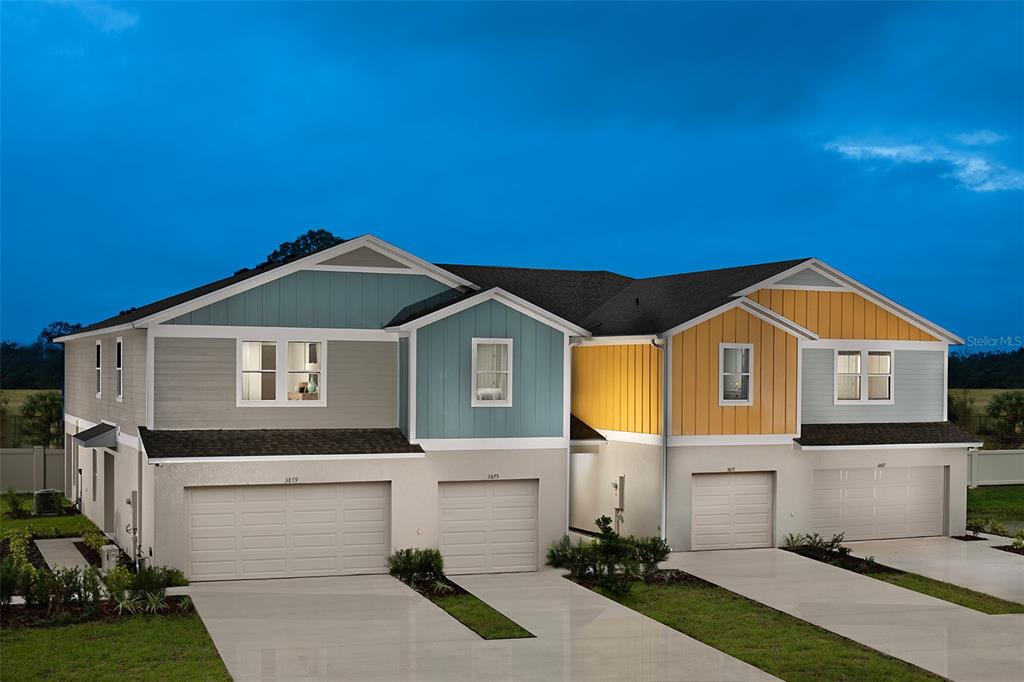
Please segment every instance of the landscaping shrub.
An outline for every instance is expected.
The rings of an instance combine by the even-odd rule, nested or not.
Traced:
[[[650,578],[657,570],[658,564],[668,558],[671,548],[662,538],[656,536],[636,538],[632,536],[623,536],[613,529],[611,517],[603,516],[595,520],[601,534],[592,542],[579,541],[574,545],[568,535],[551,544],[547,551],[547,563],[553,567],[568,569],[572,578],[580,582],[592,583],[613,594],[623,594],[629,591],[631,582],[638,577]]]
[[[106,587],[111,596],[117,597],[134,588],[135,576],[124,566],[118,565],[108,571],[104,579]]]
[[[5,493],[3,493],[3,498],[8,507],[8,516],[15,519],[28,517],[30,513],[22,496],[17,493],[13,487],[9,487]]]
[[[132,576],[132,582],[129,588],[141,592],[152,592],[164,589],[168,587],[183,586],[189,584],[182,571],[173,567],[161,566],[145,566]]]
[[[659,563],[666,560],[671,552],[671,548],[665,540],[658,536],[650,536],[635,539],[636,554],[644,574],[649,575],[656,571]]]
[[[569,555],[573,548],[573,544],[569,535],[565,534],[558,540],[550,544],[546,553],[546,561],[547,565],[557,568],[568,568],[567,564]]]
[[[1020,552],[1024,551],[1024,530],[1018,530],[1014,536],[1011,546],[1014,550]]]
[[[966,530],[970,532],[975,536],[979,536],[981,532],[984,532],[986,528],[986,524],[984,520],[978,519],[972,519],[967,521],[966,526]]]
[[[388,564],[391,575],[410,585],[423,582],[435,582],[444,579],[443,564],[443,558],[439,550],[432,548],[423,549],[415,548],[398,549],[388,557]]]
[[[988,532],[991,534],[1009,537],[1010,533],[1006,525],[1002,521],[994,520],[989,520],[988,525]]]
[[[13,557],[7,556],[0,564],[0,603],[6,605],[10,603],[12,597],[17,590],[21,569],[19,564]]]
[[[112,543],[103,533],[93,530],[84,532],[82,536],[84,543],[98,554],[102,555],[102,548]]]
[[[164,590],[156,590],[158,591],[144,593],[145,612],[152,615],[157,615],[167,609],[167,605]]]

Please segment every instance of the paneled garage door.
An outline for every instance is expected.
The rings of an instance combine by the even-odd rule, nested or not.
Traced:
[[[538,480],[526,480],[446,482],[439,483],[440,524],[440,548],[444,557],[446,572],[454,574],[531,571],[537,570],[538,538]]]
[[[693,475],[692,524],[691,547],[695,550],[700,550],[769,547],[773,545],[773,472],[738,472],[699,474]]]
[[[836,469],[815,469],[812,514],[814,531],[826,536],[845,531],[847,540],[877,539],[942,535],[944,531],[945,483],[944,469],[940,466],[925,467]]]
[[[387,572],[386,559],[389,549],[389,483],[361,483],[310,484],[188,488],[188,563],[191,581],[316,576]]]

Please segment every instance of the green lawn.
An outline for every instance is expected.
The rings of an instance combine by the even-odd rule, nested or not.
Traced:
[[[463,593],[449,596],[429,597],[433,602],[469,628],[485,639],[504,639],[533,637],[532,634],[472,594]]]
[[[998,485],[969,488],[967,492],[967,515],[969,520],[979,518],[992,518],[1004,522],[1012,533],[1019,529],[1024,529],[1024,485]]]
[[[85,515],[74,515],[47,517],[35,517],[31,516],[21,519],[8,519],[4,515],[10,508],[5,498],[0,497],[0,532],[10,529],[27,529],[40,537],[74,537],[79,536],[86,530],[99,530]],[[27,509],[32,509],[32,494],[19,495],[24,500]]]
[[[192,614],[187,616],[138,616],[114,622],[99,621],[56,628],[4,628],[0,635],[0,647],[4,651],[0,663],[0,677],[4,680],[231,680],[199,616]]]
[[[653,584],[637,582],[627,596],[605,595],[640,613],[789,682],[847,682],[941,680],[938,676],[848,639],[714,585],[685,583]]]

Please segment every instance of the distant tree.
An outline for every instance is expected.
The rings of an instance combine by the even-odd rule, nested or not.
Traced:
[[[47,347],[55,346],[53,339],[75,333],[82,329],[82,325],[78,323],[70,323],[66,321],[54,321],[47,325],[39,334],[37,338],[37,343],[42,346]]]
[[[0,345],[0,389],[57,389],[63,385],[63,349],[59,346],[46,347],[38,343],[27,345],[4,341]]]
[[[309,230],[294,241],[281,243],[278,248],[268,255],[265,263],[278,264],[342,243],[343,239],[336,236],[329,231],[321,228],[316,230]]]
[[[62,439],[61,427],[62,423],[62,396],[60,392],[54,391],[46,391],[29,395],[22,404],[21,413],[26,425],[25,431],[29,438],[32,445],[51,446],[59,445]]]
[[[949,388],[998,388],[1013,389],[1024,388],[1024,347],[1012,351],[960,352],[953,352],[949,354],[948,372]]]
[[[954,390],[952,389],[948,391],[947,401],[948,405],[947,413],[949,421],[953,422],[968,432],[974,432],[975,422],[975,398],[969,390],[963,389]]]
[[[1024,426],[1024,391],[1007,391],[993,396],[990,400],[987,407],[987,415],[996,422],[996,429],[1005,436],[1012,436],[1017,433],[1019,427]]]

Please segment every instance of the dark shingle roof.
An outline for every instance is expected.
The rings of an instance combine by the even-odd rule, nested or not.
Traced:
[[[801,436],[795,441],[803,446],[839,446],[933,444],[956,443],[973,443],[979,441],[976,437],[966,434],[955,425],[949,422],[921,422],[919,423],[857,423],[835,424],[802,424],[801,429]]]
[[[400,429],[269,429],[247,430],[151,430],[139,426],[139,433],[149,459],[173,457],[274,456],[348,454],[422,453],[420,446],[410,444]]]
[[[570,440],[575,441],[605,441],[606,439],[597,431],[574,415],[570,415]]]

